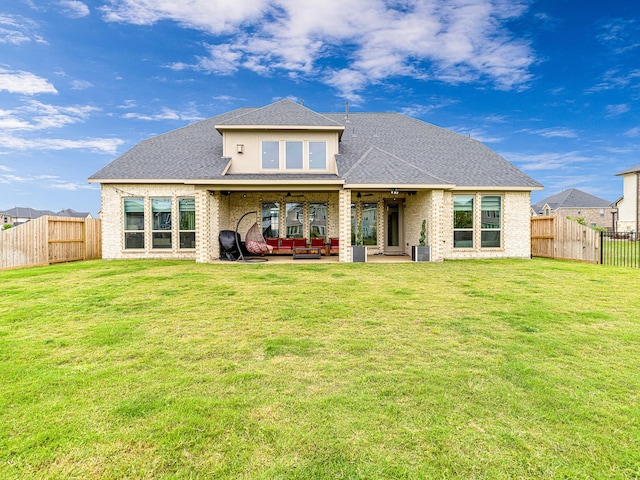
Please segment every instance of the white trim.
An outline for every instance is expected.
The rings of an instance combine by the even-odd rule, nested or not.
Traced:
[[[230,130],[249,130],[253,131],[258,130],[300,130],[313,131],[317,130],[326,131],[338,131],[342,132],[345,130],[345,126],[340,125],[330,126],[312,126],[290,125],[272,125],[268,124],[262,125],[253,124],[247,125],[214,125],[214,128],[219,131]]]

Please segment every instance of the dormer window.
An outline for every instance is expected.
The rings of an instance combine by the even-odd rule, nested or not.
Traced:
[[[261,168],[264,170],[316,170],[327,170],[328,166],[327,155],[327,142],[321,141],[308,141],[261,141],[262,149]]]
[[[279,142],[275,141],[263,141],[262,144],[262,169],[279,169]]]
[[[317,142],[309,141],[309,168],[314,169],[325,170],[327,167],[327,146],[326,142]]]
[[[299,141],[285,141],[286,148],[285,153],[286,151],[286,169],[303,169],[303,142]]]

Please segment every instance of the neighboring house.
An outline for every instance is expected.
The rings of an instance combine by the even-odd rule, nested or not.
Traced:
[[[565,217],[569,216],[573,218],[578,217],[584,217],[586,224],[590,226],[610,229],[615,229],[615,219],[616,209],[610,201],[592,195],[577,189],[571,188],[554,195],[548,197],[531,206],[531,212],[533,216],[553,216]]]
[[[427,244],[432,247],[432,259],[530,257],[530,191],[541,189],[541,185],[480,142],[398,113],[317,113],[295,102],[283,100],[260,108],[241,108],[143,141],[89,178],[89,182],[102,184],[103,258],[174,258],[210,262],[220,258],[218,235],[221,230],[234,230],[240,218],[247,212],[257,212],[238,228],[243,237],[254,221],[261,226],[265,237],[322,237],[339,239],[339,261],[351,261],[351,246],[357,225],[362,223],[368,254],[407,255],[418,242],[423,219],[427,220]]]
[[[15,207],[5,211],[2,214],[4,223],[11,223],[14,225],[18,225],[43,216],[56,216],[65,217],[88,218],[93,218],[89,212],[77,212],[71,209],[63,210],[59,212],[55,212],[48,210],[38,210],[27,207]]]
[[[2,225],[9,224],[13,225],[14,221],[12,216],[5,212],[1,212],[0,210],[0,219],[2,219]]]
[[[640,219],[640,164],[616,174],[623,178],[623,197],[617,200],[615,203],[618,209],[617,230],[621,232],[630,231],[637,232]]]

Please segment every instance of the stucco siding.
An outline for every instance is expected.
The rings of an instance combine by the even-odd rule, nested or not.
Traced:
[[[312,141],[323,141],[327,143],[327,170],[311,170],[320,173],[336,173],[335,156],[338,152],[338,134],[334,132],[286,131],[262,131],[256,132],[244,130],[226,132],[223,139],[223,156],[231,158],[231,162],[228,173],[234,174],[264,172],[273,173],[273,169],[263,170],[261,165],[262,157],[262,141],[297,141],[304,142],[305,164],[308,160],[308,146],[306,142]],[[298,170],[288,170],[284,168],[285,162],[284,143],[280,149],[280,170],[274,172],[287,173],[294,173]],[[243,153],[238,153],[238,145],[242,145]]]

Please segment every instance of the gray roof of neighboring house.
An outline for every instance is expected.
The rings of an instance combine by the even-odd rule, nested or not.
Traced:
[[[45,215],[49,215],[53,216],[57,215],[52,211],[48,210],[38,210],[28,207],[15,207],[4,211],[4,214],[16,218],[22,218],[33,219],[38,218]]]
[[[129,180],[144,179],[171,180],[219,180],[235,178],[242,180],[238,175],[223,175],[230,159],[222,157],[222,136],[214,126],[253,124],[257,125],[344,126],[337,159],[339,178],[343,178],[346,184],[412,184],[541,188],[540,184],[480,142],[450,131],[398,113],[329,113],[319,114],[287,99],[265,107],[238,109],[143,141],[91,176],[89,180]],[[301,177],[311,179],[313,174]]]
[[[640,164],[639,164],[616,174],[616,176],[619,176],[627,174],[632,173],[640,172]]]
[[[560,208],[610,208],[613,203],[603,199],[592,195],[577,189],[572,188],[563,191],[557,194],[547,197],[531,206],[537,213],[541,213],[546,203],[552,210],[556,210]]]
[[[50,216],[61,216],[68,217],[85,218],[89,216],[90,212],[77,212],[72,209],[66,209],[59,212],[54,212],[50,210],[38,210],[28,207],[15,207],[3,212],[5,215],[17,218],[35,219],[45,215]]]
[[[68,208],[60,211],[55,214],[57,216],[71,217],[78,218],[86,218],[90,216],[90,212],[78,212],[72,209]]]

